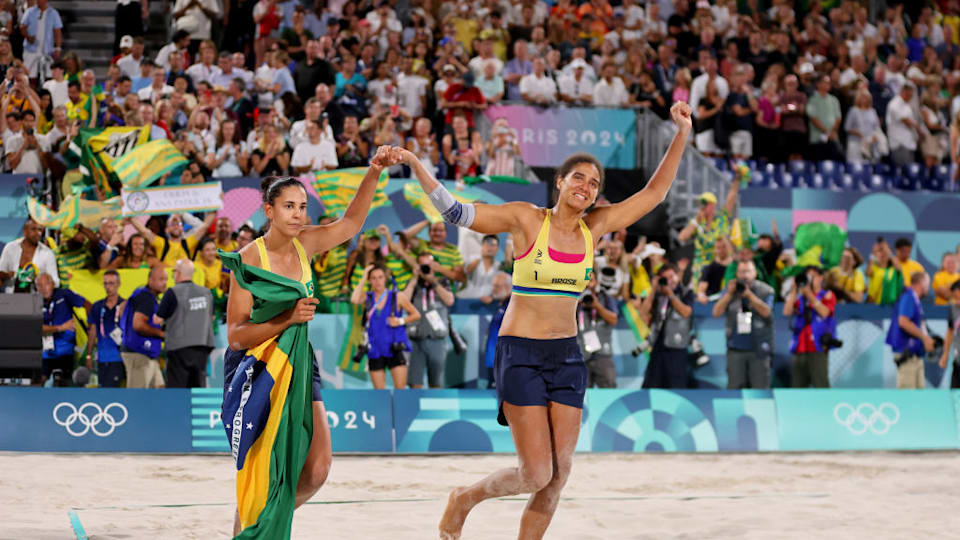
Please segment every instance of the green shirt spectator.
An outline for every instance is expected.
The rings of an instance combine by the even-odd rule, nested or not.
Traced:
[[[697,214],[679,234],[679,241],[684,244],[693,238],[694,244],[694,257],[691,271],[695,279],[699,279],[703,269],[714,259],[714,244],[719,236],[729,236],[732,219],[735,218],[740,186],[739,182],[732,182],[724,207],[718,214],[716,209],[717,203],[716,195],[710,192],[704,192],[700,197],[700,209]]]
[[[809,99],[806,106],[806,113],[810,121],[809,140],[811,144],[825,143],[829,139],[837,140],[842,115],[838,99],[829,92],[830,84],[829,77],[825,76],[817,83],[817,91]]]

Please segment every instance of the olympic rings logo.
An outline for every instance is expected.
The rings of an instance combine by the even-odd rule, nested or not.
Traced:
[[[117,427],[124,424],[128,417],[128,412],[125,406],[116,402],[111,403],[102,408],[97,403],[87,402],[78,407],[68,402],[61,402],[53,410],[53,418],[58,425],[64,426],[67,432],[74,437],[81,437],[90,432],[100,437],[106,437],[112,434]],[[73,428],[78,422],[82,429]],[[118,418],[111,411],[112,410],[119,416],[122,412],[122,417]],[[62,413],[62,409],[67,411],[66,417]]]
[[[870,431],[876,435],[885,435],[900,418],[900,412],[897,406],[889,402],[884,402],[878,406],[868,403],[861,403],[855,407],[848,403],[840,403],[835,406],[833,415],[837,423],[847,428],[851,434],[858,436]]]

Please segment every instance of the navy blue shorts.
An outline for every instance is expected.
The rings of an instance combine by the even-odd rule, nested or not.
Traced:
[[[224,355],[224,392],[226,392],[230,382],[246,353],[246,351],[237,351],[227,348]],[[318,362],[316,356],[316,354],[311,344],[310,348],[313,355],[312,392],[312,401],[322,401],[321,391],[322,389],[322,379],[320,375]]]
[[[115,361],[111,362],[97,362],[99,387],[104,388],[112,388],[119,387],[126,377],[124,365],[122,361]]]
[[[587,369],[579,346],[575,337],[547,340],[533,339],[511,336],[498,336],[494,364],[498,401],[498,422],[502,425],[508,425],[503,412],[503,402],[519,406],[546,406],[550,401],[579,408],[583,406],[587,377]]]

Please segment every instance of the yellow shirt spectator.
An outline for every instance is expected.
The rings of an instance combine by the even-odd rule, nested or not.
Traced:
[[[155,236],[151,243],[161,263],[172,267],[178,259],[190,259],[196,248],[199,240],[194,236],[190,236],[182,237],[180,241],[174,240],[169,240],[165,237],[159,236]],[[184,251],[184,244],[185,244],[188,251]],[[166,255],[163,254],[166,247]]]
[[[960,273],[953,273],[943,270],[941,270],[934,275],[932,283],[932,290],[936,293],[935,304],[938,305],[947,305],[949,302],[949,296],[945,297],[941,296],[938,291],[945,288],[949,291],[950,286],[955,282],[960,279]]]
[[[860,298],[859,302],[863,301],[862,293],[866,290],[866,280],[862,271],[856,268],[849,272],[845,272],[838,266],[828,270],[827,280],[833,290],[840,291],[845,294],[837,296],[838,297],[856,301],[856,298],[848,293],[856,293]]]
[[[925,271],[922,265],[916,261],[911,259],[901,262],[901,271],[903,275],[905,286],[909,286],[911,277],[915,272],[923,272]]]

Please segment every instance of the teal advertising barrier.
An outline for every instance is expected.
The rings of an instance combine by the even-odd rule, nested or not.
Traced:
[[[591,390],[587,392],[577,452],[658,452],[722,452],[932,450],[960,449],[957,422],[960,414],[960,391],[918,390],[855,390],[851,389],[754,391],[698,390]],[[158,390],[35,388],[0,387],[0,451],[73,452],[228,453],[229,448],[220,413],[221,389]],[[327,390],[323,392],[334,453],[509,453],[515,451],[509,429],[496,423],[497,401],[493,390],[446,389],[442,390]]]
[[[954,413],[954,403],[949,392],[920,390],[784,390],[774,390],[781,450],[791,451],[880,450],[913,450],[958,448],[956,417]]]

